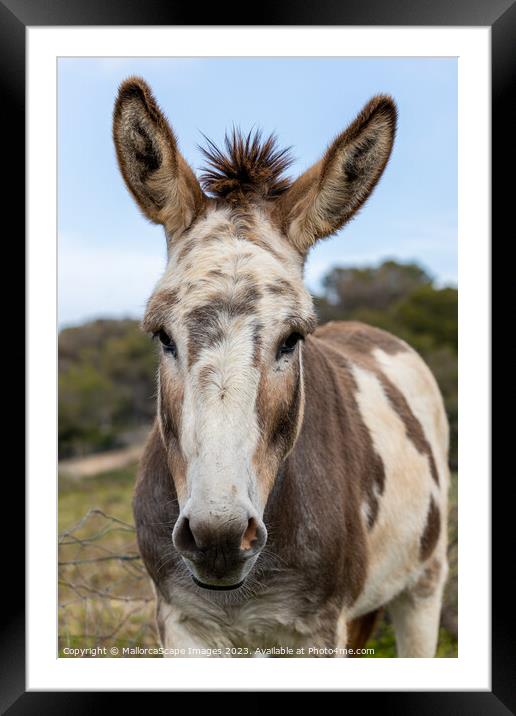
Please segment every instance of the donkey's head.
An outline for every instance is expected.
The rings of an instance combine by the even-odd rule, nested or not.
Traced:
[[[226,154],[210,144],[205,152],[209,167],[201,179],[203,188],[178,150],[175,136],[144,81],[133,77],[121,85],[114,112],[114,137],[119,163],[127,185],[146,216],[165,227],[168,250],[168,265],[147,305],[143,327],[161,342],[157,419],[181,511],[173,532],[173,541],[200,586],[229,589],[240,585],[252,568],[268,537],[262,514],[283,461],[294,446],[302,424],[304,399],[302,357],[302,340],[316,327],[312,301],[303,284],[303,266],[307,251],[319,239],[333,233],[347,222],[371,193],[388,160],[395,134],[396,112],[392,99],[381,95],[372,99],[348,128],[334,140],[320,161],[292,183],[281,176],[289,163],[287,152],[277,150],[273,138],[261,142],[259,135],[244,137],[235,132],[226,142]]]

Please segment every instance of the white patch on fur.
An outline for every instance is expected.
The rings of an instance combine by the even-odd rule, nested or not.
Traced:
[[[420,423],[426,438],[430,444],[434,457],[439,478],[440,491],[434,483],[433,493],[437,503],[440,504],[446,515],[445,502],[449,481],[448,458],[449,428],[443,401],[435,379],[430,370],[415,351],[409,350],[391,355],[377,347],[372,353],[384,373],[397,387],[405,398],[413,413]]]
[[[252,326],[249,321],[244,321],[239,325],[228,327],[225,341],[216,348],[204,350],[199,360],[185,378],[185,389],[183,406],[181,443],[188,466],[187,479],[188,491],[195,510],[210,510],[222,513],[227,512],[228,505],[247,502],[250,494],[257,493],[252,461],[259,435],[255,406],[260,373],[252,364],[253,353]],[[199,376],[207,366],[211,372],[209,382],[201,386]]]
[[[340,649],[344,649],[348,647],[348,623],[350,619],[347,609],[343,609],[337,621],[336,632],[336,647]]]
[[[432,480],[427,457],[419,452],[407,437],[404,423],[389,401],[378,378],[372,373],[353,364],[352,369],[358,388],[356,397],[362,417],[370,433],[375,449],[383,461],[385,472],[385,489],[379,500],[379,509],[376,521],[368,535],[369,567],[367,580],[362,593],[352,608],[349,617],[353,618],[377,608],[389,601],[405,587],[411,576],[422,571],[419,556],[419,543],[426,521]]]
[[[361,505],[361,511],[364,524],[365,527],[368,528],[369,521],[371,514],[370,506],[369,505],[367,501],[363,501]]]

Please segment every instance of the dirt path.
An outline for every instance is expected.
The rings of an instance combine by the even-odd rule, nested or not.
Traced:
[[[140,459],[145,444],[143,443],[124,448],[95,454],[84,457],[65,460],[60,461],[58,467],[60,473],[74,479],[78,479],[95,475],[101,473],[123,468],[135,463]]]

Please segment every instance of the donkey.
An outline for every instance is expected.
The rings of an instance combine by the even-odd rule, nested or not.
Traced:
[[[121,174],[142,211],[152,221],[163,225],[167,242],[167,266],[147,305],[142,328],[160,342],[156,418],[139,468],[133,504],[139,549],[155,589],[157,626],[164,654],[170,656],[263,656],[288,652],[292,656],[343,656],[365,644],[379,612],[387,607],[395,629],[399,657],[435,656],[443,588],[447,574],[448,425],[442,399],[432,374],[415,351],[393,335],[358,322],[332,322],[317,328],[312,298],[303,285],[303,266],[309,248],[347,223],[373,191],[389,159],[395,135],[397,111],[392,98],[380,94],[371,99],[345,131],[332,142],[321,159],[293,182],[284,177],[290,154],[277,148],[276,140],[234,130],[221,150],[208,140],[206,170],[199,181],[179,151],[176,138],[146,82],[133,76],[121,84],[114,108],[113,135]]]

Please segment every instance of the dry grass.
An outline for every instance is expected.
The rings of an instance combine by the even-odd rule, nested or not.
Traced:
[[[65,657],[64,648],[114,647],[157,646],[157,636],[154,624],[153,594],[147,575],[138,553],[130,506],[134,472],[133,468],[105,474],[76,483],[61,479],[59,503],[59,653]]]

